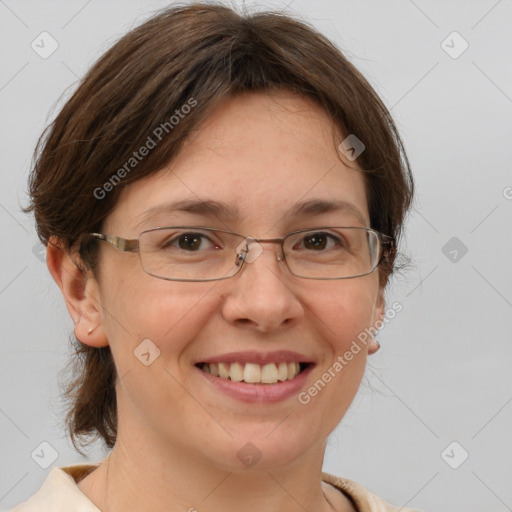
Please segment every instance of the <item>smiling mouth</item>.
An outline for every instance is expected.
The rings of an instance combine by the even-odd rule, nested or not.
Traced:
[[[313,363],[307,363],[289,362],[271,363],[262,365],[254,363],[206,363],[202,362],[195,365],[201,370],[215,377],[236,382],[242,382],[254,384],[276,384],[294,379],[308,367]]]

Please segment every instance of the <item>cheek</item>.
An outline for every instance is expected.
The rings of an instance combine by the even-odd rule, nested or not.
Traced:
[[[211,311],[206,310],[214,307],[208,299],[210,290],[215,285],[211,283],[183,283],[160,280],[144,274],[139,279],[130,278],[109,283],[102,294],[105,328],[117,365],[129,367],[133,361],[133,353],[142,341],[148,339],[157,346],[160,351],[161,362],[165,362],[166,366],[172,367],[179,362],[179,358],[191,341],[199,335],[204,326],[208,322]]]
[[[330,433],[345,415],[358,391],[364,374],[367,358],[367,345],[359,340],[358,336],[371,325],[378,288],[376,279],[360,279],[339,281],[329,288],[325,287],[322,293],[308,295],[308,305],[311,309],[311,317],[318,329],[317,337],[324,345],[325,358],[321,361],[315,378],[311,381],[310,385],[299,394],[298,401],[304,409],[306,421],[311,428]]]
[[[374,279],[361,278],[350,280],[341,281],[329,288],[325,288],[321,293],[310,295],[309,304],[313,314],[319,318],[318,325],[322,328],[325,335],[324,339],[329,340],[333,350],[338,354],[348,349],[353,341],[372,324],[377,293],[378,288]]]

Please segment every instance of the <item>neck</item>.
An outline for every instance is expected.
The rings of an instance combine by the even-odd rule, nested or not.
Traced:
[[[192,457],[189,448],[175,446],[166,450],[153,438],[118,436],[115,447],[98,469],[80,482],[79,487],[103,512],[137,511],[150,510],[154,512],[205,512],[222,510],[228,512],[234,512],[242,509],[246,512],[258,512],[262,510],[270,512],[302,512],[307,509],[328,512],[335,510],[352,510],[340,493],[336,493],[321,481],[321,467],[325,442],[318,448],[316,453],[306,454],[301,461],[276,468],[237,470],[219,467],[206,460]]]

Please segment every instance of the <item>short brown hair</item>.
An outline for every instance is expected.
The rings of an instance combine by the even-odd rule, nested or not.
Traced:
[[[175,157],[187,136],[198,127],[215,105],[237,93],[283,89],[311,98],[328,113],[342,134],[356,134],[366,148],[356,161],[364,171],[371,227],[398,240],[413,193],[413,182],[406,153],[391,115],[367,81],[331,42],[306,23],[279,12],[240,13],[220,4],[195,3],[172,7],[160,12],[121,38],[90,70],[52,123],[46,128],[37,145],[29,184],[31,203],[25,210],[34,212],[39,237],[46,246],[53,236],[68,250],[74,250],[82,234],[101,230],[101,224],[113,209],[122,188],[161,169]],[[72,377],[64,391],[69,404],[66,422],[74,446],[79,451],[77,439],[83,447],[99,436],[109,448],[113,447],[117,436],[116,370],[109,347],[93,348],[73,339],[76,353]],[[135,151],[153,138],[157,126],[166,132],[144,159],[127,166]],[[95,269],[97,253],[96,243],[82,244],[76,249],[85,268]],[[393,251],[379,268],[381,286],[385,286],[397,265]],[[169,121],[185,105],[191,105],[196,102],[177,123]]]

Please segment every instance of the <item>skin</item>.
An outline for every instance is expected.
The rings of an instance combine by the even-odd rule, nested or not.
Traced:
[[[84,279],[63,249],[49,245],[47,259],[50,272],[59,286],[75,324],[75,335],[84,343],[96,347],[110,345],[119,375],[117,391],[119,423],[117,442],[109,458],[78,484],[81,490],[102,510],[113,512],[124,510],[185,511],[192,507],[201,511],[252,511],[355,510],[343,494],[320,479],[327,437],[345,414],[360,385],[368,355],[379,349],[375,342],[369,342],[339,374],[307,405],[300,405],[296,396],[276,404],[246,404],[217,391],[192,366],[198,359],[234,351],[294,350],[309,356],[317,363],[304,388],[310,387],[347,350],[357,335],[384,316],[383,290],[379,287],[378,272],[352,279],[321,281],[294,277],[277,258],[278,245],[263,244],[265,251],[231,280],[192,283],[160,280],[144,273],[137,254],[123,253],[100,241],[100,262],[94,277],[90,272]],[[146,222],[144,229],[161,225],[208,225],[259,238],[281,237],[293,230],[332,224],[362,226],[352,213],[328,213],[301,219],[284,217],[295,202],[313,197],[346,200],[357,207],[370,227],[363,176],[356,170],[347,168],[336,155],[331,120],[315,103],[287,92],[244,94],[225,101],[185,145],[180,155],[161,172],[127,186],[114,210],[106,220],[102,232],[136,239],[142,214],[151,207],[185,197],[220,200],[240,208],[240,221],[185,213],[161,215]],[[144,366],[132,352],[147,337],[162,351],[152,365]],[[249,469],[237,458],[238,451],[249,441],[263,454],[261,460]]]

